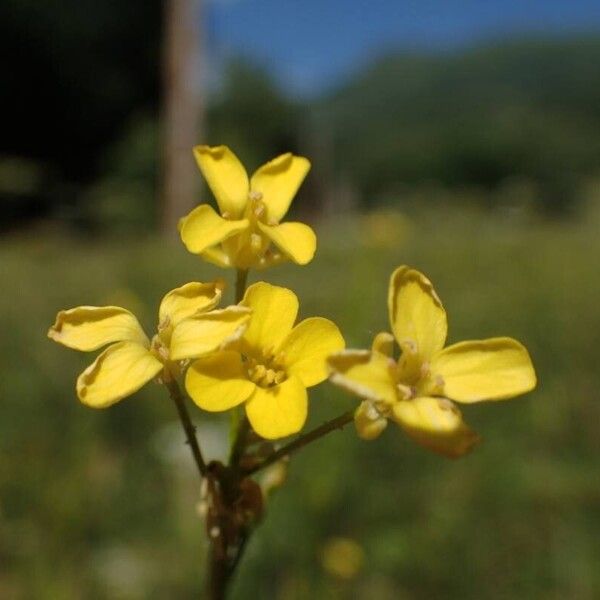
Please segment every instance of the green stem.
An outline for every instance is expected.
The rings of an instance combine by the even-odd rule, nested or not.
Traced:
[[[349,411],[325,423],[311,431],[299,437],[275,451],[259,464],[246,471],[246,475],[251,475],[276,462],[329,433],[337,429],[341,429],[352,421],[354,417],[354,411]]]
[[[249,270],[238,269],[236,274],[235,295],[235,304],[239,303],[243,298],[246,290],[248,276]]]
[[[192,422],[189,413],[186,408],[185,401],[178,384],[173,378],[165,382],[171,398],[174,402],[176,407],[186,435],[187,442],[190,447],[200,475],[201,479],[205,477],[207,473],[207,466],[203,458],[195,432],[195,427]]]
[[[240,419],[237,430],[235,439],[231,449],[229,465],[236,469],[243,455],[246,445],[248,434],[250,430],[250,425],[248,420],[245,416]]]

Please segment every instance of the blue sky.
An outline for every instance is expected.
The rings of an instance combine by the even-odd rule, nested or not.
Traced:
[[[209,0],[206,4],[206,31],[212,62],[218,66],[230,56],[241,55],[267,67],[290,93],[313,95],[334,84],[376,56],[394,48],[445,50],[489,39],[504,39],[528,32],[544,34],[577,31],[600,31],[600,0],[315,0]]]

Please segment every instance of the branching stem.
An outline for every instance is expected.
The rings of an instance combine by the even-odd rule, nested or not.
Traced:
[[[348,411],[305,434],[298,437],[294,440],[275,451],[259,464],[254,466],[245,472],[247,475],[251,475],[276,462],[329,433],[337,429],[341,429],[352,421],[354,417],[353,411]]]
[[[192,422],[186,406],[185,401],[178,384],[173,378],[165,382],[165,384],[169,392],[170,396],[174,402],[187,438],[187,442],[190,447],[200,475],[201,479],[207,475],[207,466],[205,462],[196,436],[195,427]]]

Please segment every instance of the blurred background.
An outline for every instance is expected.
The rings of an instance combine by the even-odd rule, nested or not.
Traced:
[[[367,347],[374,333],[387,327],[385,299],[389,272],[405,262],[429,274],[449,313],[451,342],[498,335],[515,336],[529,347],[541,381],[535,393],[507,403],[467,407],[465,417],[485,440],[471,456],[453,463],[415,447],[391,425],[378,442],[361,442],[349,427],[308,448],[291,462],[288,481],[270,500],[267,519],[253,539],[235,583],[232,598],[556,598],[600,598],[600,276],[600,4],[591,0],[418,1],[132,0],[125,2],[6,0],[0,6],[0,47],[6,62],[1,106],[4,120],[0,151],[0,271],[5,291],[0,310],[0,598],[193,598],[201,588],[206,548],[203,527],[195,508],[199,498],[196,475],[173,409],[162,389],[152,385],[110,410],[94,412],[79,405],[73,392],[76,375],[94,359],[52,344],[45,335],[58,310],[81,304],[116,304],[132,309],[151,332],[161,296],[190,279],[208,280],[222,273],[185,252],[173,224],[199,202],[212,201],[194,164],[190,147],[196,143],[229,144],[251,170],[283,151],[308,155],[314,166],[293,206],[292,215],[312,223],[319,235],[319,252],[309,267],[282,266],[265,274],[272,282],[294,287],[301,299],[301,314],[330,316],[341,326],[350,347]],[[357,400],[324,383],[312,396],[311,425],[356,405]],[[191,407],[206,455],[223,456],[227,422]]]

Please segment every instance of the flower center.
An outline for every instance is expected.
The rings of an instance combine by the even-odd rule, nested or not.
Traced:
[[[411,400],[419,396],[427,395],[438,396],[443,394],[445,382],[440,375],[433,376],[431,372],[430,365],[428,361],[421,362],[416,356],[406,355],[404,353],[399,362],[395,373],[396,389],[399,400]]]
[[[279,366],[274,358],[265,360],[258,360],[253,358],[249,358],[246,364],[247,371],[249,379],[261,387],[271,387],[279,384],[287,379],[287,375],[284,369]]]
[[[167,362],[169,359],[169,350],[161,338],[160,334],[156,334],[152,339],[151,343],[150,350],[161,362]]]
[[[257,191],[251,191],[248,196],[248,201],[246,209],[246,216],[250,221],[254,223],[257,221],[264,221],[267,211],[266,206],[262,198],[262,193]]]

